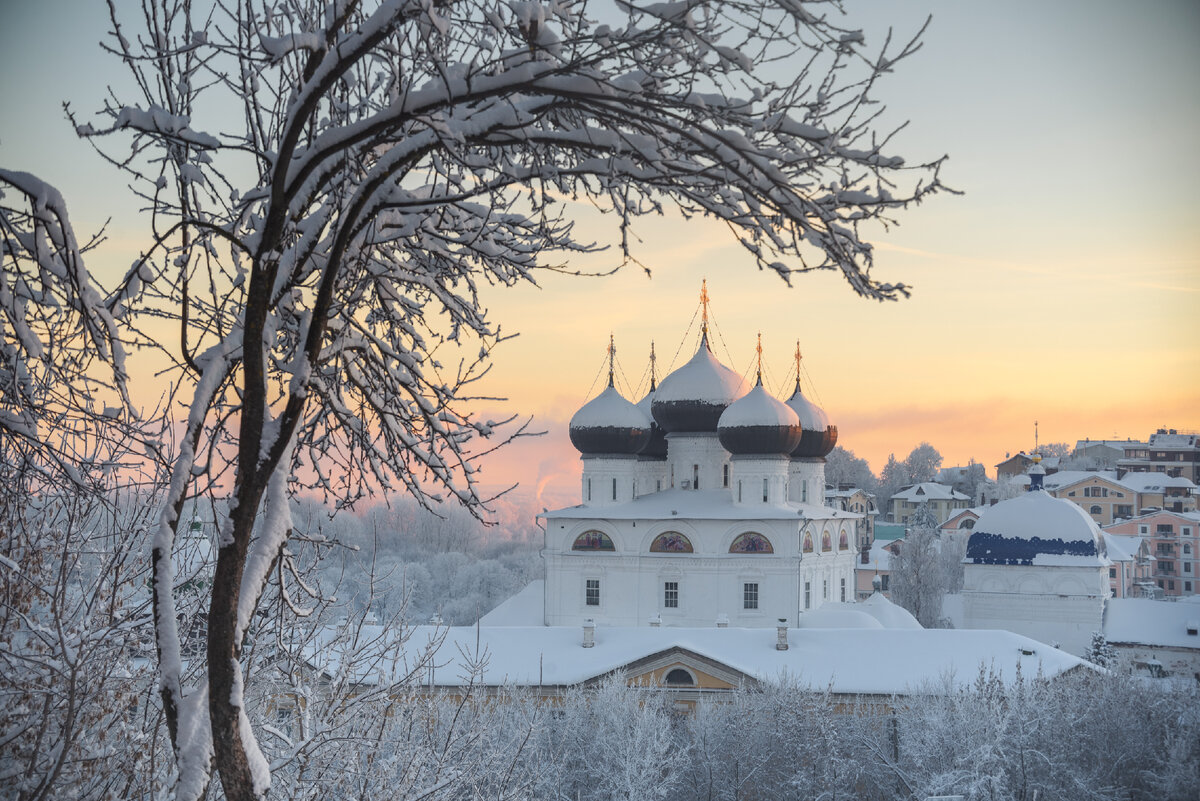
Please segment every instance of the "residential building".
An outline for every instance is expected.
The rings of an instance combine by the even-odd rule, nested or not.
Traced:
[[[1106,554],[1112,564],[1109,569],[1110,587],[1113,598],[1140,597],[1154,598],[1162,595],[1156,591],[1153,576],[1155,561],[1147,538],[1113,533],[1105,529],[1102,533],[1106,547]]]
[[[1121,479],[1113,472],[1062,471],[1045,477],[1045,487],[1053,496],[1071,501],[1082,507],[1098,525],[1106,526],[1123,519],[1128,519],[1152,510],[1165,508],[1181,512],[1196,511],[1195,486],[1186,478],[1169,476],[1162,473],[1126,473]]]
[[[1196,432],[1162,428],[1151,435],[1147,443],[1132,443],[1126,446],[1124,456],[1117,465],[1122,472],[1157,472],[1186,478],[1194,484],[1200,484],[1200,435]]]
[[[906,487],[891,498],[891,520],[896,523],[907,524],[912,516],[920,506],[926,505],[934,515],[939,525],[943,523],[958,511],[970,507],[972,502],[968,496],[948,486],[932,482],[924,482]]]
[[[1150,554],[1154,559],[1151,579],[1165,597],[1193,596],[1200,592],[1200,512],[1154,511],[1127,521],[1105,527],[1105,531],[1111,534],[1140,537],[1145,540]]]
[[[861,488],[841,484],[837,489],[825,489],[825,506],[862,515],[856,524],[855,542],[857,550],[861,551],[864,547],[869,548],[874,539],[875,522],[879,513],[877,508],[875,495]]]
[[[1129,439],[1123,440],[1097,440],[1085,439],[1077,441],[1070,458],[1073,468],[1092,471],[1114,470],[1118,467],[1118,463],[1126,456],[1126,449],[1146,448],[1146,444]]]

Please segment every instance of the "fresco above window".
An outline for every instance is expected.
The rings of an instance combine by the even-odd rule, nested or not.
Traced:
[[[654,553],[693,553],[693,547],[688,538],[680,532],[669,531],[658,535],[651,544],[650,551]]]
[[[729,553],[748,554],[773,553],[773,547],[767,538],[757,532],[746,532],[735,538],[729,549]]]
[[[610,537],[602,532],[595,530],[589,530],[580,535],[576,538],[572,547],[572,551],[588,551],[611,552],[615,551],[615,547]]]

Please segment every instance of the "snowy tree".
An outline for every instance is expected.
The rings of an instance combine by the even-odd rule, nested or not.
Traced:
[[[1093,663],[1102,667],[1115,668],[1118,656],[1115,648],[1109,644],[1102,631],[1095,630],[1088,648],[1083,657]]]
[[[892,600],[913,614],[923,627],[932,628],[940,623],[943,598],[948,589],[949,581],[941,554],[939,526],[933,513],[925,503],[919,505],[910,518],[905,537],[898,547],[898,553],[891,558],[890,591]]]
[[[838,445],[826,456],[826,465],[825,469],[826,481],[829,485],[835,488],[843,484],[864,489],[870,492],[876,487],[877,481],[866,460],[855,456],[853,452]]]
[[[911,484],[934,481],[943,461],[941,454],[931,445],[927,442],[923,442],[911,451],[904,461],[904,470],[907,477],[907,483]]]
[[[499,439],[522,433],[470,415],[466,403],[502,333],[480,306],[482,284],[514,285],[597,245],[576,236],[562,201],[585,199],[612,215],[622,261],[635,261],[633,221],[668,206],[727,222],[753,263],[784,278],[815,270],[839,270],[857,293],[882,300],[908,295],[907,286],[874,279],[868,226],[941,189],[938,161],[910,166],[888,151],[892,131],[879,129],[878,79],[919,46],[915,39],[868,50],[860,31],[838,27],[835,4],[723,2],[628,4],[595,10],[587,3],[305,2],[145,0],[139,20],[124,19],[113,4],[111,51],[129,68],[138,96],[110,99],[95,120],[71,116],[77,131],[124,173],[150,211],[151,232],[143,253],[108,297],[80,292],[85,329],[96,353],[119,342],[103,309],[135,340],[140,324],[130,311],[174,319],[179,341],[161,343],[175,365],[174,386],[186,416],[151,552],[162,705],[180,770],[175,792],[184,799],[205,794],[214,765],[230,799],[261,798],[271,779],[244,707],[243,643],[271,576],[291,573],[289,490],[300,477],[342,504],[372,492],[405,488],[432,506],[448,498],[480,511],[475,460]],[[185,502],[226,483],[233,488],[222,520],[208,616],[207,673],[191,686],[183,678],[171,559]]]

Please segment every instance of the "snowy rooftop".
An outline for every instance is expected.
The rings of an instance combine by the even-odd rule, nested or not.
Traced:
[[[1106,532],[1102,532],[1106,547],[1107,555],[1110,560],[1116,562],[1133,561],[1142,542],[1142,538],[1137,536],[1113,534]]]
[[[720,363],[712,353],[707,344],[702,342],[694,356],[685,364],[670,374],[661,381],[654,396],[654,403],[666,403],[682,401],[696,401],[726,405],[746,394],[749,388],[739,375]]]
[[[748,393],[728,406],[721,416],[719,422],[720,429],[729,428],[763,426],[800,426],[800,421],[795,412],[783,402],[774,397],[759,383]]]
[[[610,385],[595,398],[588,402],[575,413],[570,422],[570,428],[623,427],[649,429],[651,421],[644,411],[621,395],[616,388]]]
[[[1194,489],[1196,485],[1190,480],[1182,476],[1169,476],[1163,473],[1153,472],[1128,472],[1120,479],[1120,483],[1141,493],[1154,492],[1160,492],[1167,488],[1173,488]]]
[[[491,611],[481,617],[478,624],[485,626],[510,627],[515,626],[539,626],[545,623],[545,582],[543,578],[529,582],[526,587],[504,601]]]
[[[538,517],[548,519],[557,518],[580,519],[601,517],[612,520],[715,519],[728,520],[759,520],[763,519],[790,520],[859,519],[863,515],[812,504],[785,503],[779,504],[737,504],[729,490],[692,490],[672,489],[644,495],[628,502],[598,507],[580,505],[542,513]]]
[[[933,482],[923,482],[907,488],[892,497],[916,503],[933,500],[971,500],[964,494],[956,491],[951,487]]]
[[[432,648],[434,668],[417,671],[422,683],[451,687],[465,684],[471,660],[483,657],[480,680],[483,685],[565,686],[583,683],[665,651],[681,649],[722,664],[757,680],[770,681],[789,679],[811,687],[846,694],[891,694],[967,686],[976,678],[981,665],[992,667],[1007,681],[1015,680],[1018,663],[1023,676],[1045,675],[1048,679],[1085,664],[1081,659],[1028,638],[1005,631],[977,631],[906,629],[788,629],[789,650],[775,650],[776,632],[773,628],[595,628],[595,647],[583,648],[580,627],[458,627],[450,629],[422,626],[405,631],[410,635],[399,659],[367,662],[359,681],[370,683],[401,678],[415,667],[424,648]],[[329,672],[339,669],[342,651],[333,644],[335,630],[328,629],[324,639],[309,646],[306,657],[314,668]],[[365,626],[359,641],[386,643],[395,633]],[[878,669],[882,658],[886,658],[887,670]]]
[[[1188,634],[1189,625],[1194,631],[1200,623],[1200,605],[1193,603],[1177,603],[1137,598],[1111,598],[1106,601],[1104,616],[1104,636],[1111,643],[1124,643],[1168,647],[1200,649],[1200,633]]]
[[[872,572],[877,570],[884,571],[890,571],[890,560],[893,554],[885,547],[897,541],[895,540],[881,540],[877,539],[872,543],[869,555],[870,564],[864,565],[856,560],[856,570],[864,570]]]
[[[1043,491],[1033,491],[989,507],[979,518],[968,542],[967,559],[978,563],[1099,565],[1108,563],[1103,554],[1103,540],[1096,524],[1079,506],[1064,499],[1057,499]],[[1071,560],[1064,562],[1045,559],[1050,555],[1088,557],[1085,561]]]

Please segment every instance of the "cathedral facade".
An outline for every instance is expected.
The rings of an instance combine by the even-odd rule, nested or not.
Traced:
[[[800,625],[803,614],[829,601],[854,601],[855,526],[861,515],[824,506],[824,459],[836,442],[837,428],[797,389],[785,403],[769,395],[759,379],[753,389],[712,355],[705,326],[695,355],[636,404],[622,397],[613,385],[611,366],[608,388],[575,413],[569,434],[583,461],[582,504],[545,513],[545,625],[659,626],[752,628]]]

